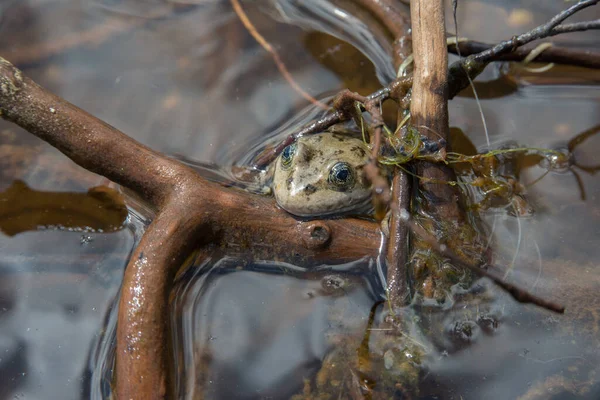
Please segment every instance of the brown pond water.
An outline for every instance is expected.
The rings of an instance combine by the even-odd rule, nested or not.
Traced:
[[[39,83],[153,148],[174,156],[224,167],[211,176],[217,180],[233,164],[243,164],[267,142],[275,141],[319,113],[289,87],[267,54],[244,29],[227,1],[9,0],[0,2],[0,55],[14,62]],[[115,306],[123,270],[151,215],[126,195],[127,216],[113,184],[79,168],[55,150],[15,126],[1,122],[0,135],[0,399],[108,399],[114,351]],[[518,220],[505,210],[484,215],[488,228],[494,230],[493,250],[498,264],[515,265],[508,278],[568,307],[563,317],[517,303],[490,285],[483,299],[475,301],[454,291],[454,302],[441,307],[418,302],[404,311],[413,324],[410,336],[424,347],[426,367],[419,382],[421,398],[458,399],[600,399],[600,181],[592,174],[577,168],[585,194],[585,201],[573,173],[550,173],[528,189],[527,198],[536,213]],[[312,270],[266,260],[249,260],[244,254],[216,254],[188,269],[178,279],[173,290],[172,315],[179,396],[185,398],[287,399],[301,391],[305,380],[315,376],[340,335],[362,336],[368,331],[370,310],[382,299],[382,283],[370,260]],[[312,95],[323,100],[345,86],[367,95],[394,76],[385,35],[346,2],[320,2],[271,1],[243,3],[259,31],[277,48],[296,81]],[[493,148],[510,140],[531,147],[561,147],[579,133],[600,127],[600,72],[562,67],[540,75],[505,65],[490,67],[477,83]],[[544,22],[564,6],[564,2],[522,1],[463,1],[458,12],[460,35],[488,42],[506,38]],[[486,147],[481,118],[472,96],[467,93],[450,103],[450,123],[478,148]],[[600,135],[585,140],[574,152],[575,162],[586,167],[599,163]],[[600,51],[597,33],[582,33],[556,38],[562,44]],[[535,163],[520,169],[521,182],[532,182],[546,171]],[[599,18],[598,5],[575,19]],[[457,326],[469,326],[469,335],[457,335]],[[381,306],[374,315],[374,325],[383,317]]]

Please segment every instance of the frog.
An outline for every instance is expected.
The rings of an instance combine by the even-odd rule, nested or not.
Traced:
[[[362,171],[369,160],[370,150],[367,144],[353,132],[334,130],[299,137],[296,141],[284,148],[280,154],[264,170],[242,166],[231,166],[230,174],[213,165],[192,160],[182,155],[174,155],[175,158],[198,171],[207,179],[219,182],[224,185],[237,187],[253,193],[264,195],[273,195],[278,206],[294,216],[306,218],[314,218],[353,214],[358,215],[367,215],[371,210],[371,185]]]
[[[301,137],[284,149],[270,167],[272,175],[271,188],[277,204],[290,214],[301,217],[317,217],[353,213],[357,214],[366,213],[371,207],[371,185],[364,175],[363,170],[369,159],[369,147],[360,139],[347,134],[332,132],[323,132],[313,135]]]

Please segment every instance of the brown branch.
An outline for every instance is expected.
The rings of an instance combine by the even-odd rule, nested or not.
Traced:
[[[369,11],[380,20],[383,26],[387,28],[394,40],[393,45],[394,53],[393,58],[396,71],[402,63],[412,52],[412,48],[410,32],[410,13],[408,7],[392,0],[355,0],[356,2]]]
[[[587,50],[577,50],[561,47],[557,47],[553,46],[545,50],[535,58],[535,62],[544,62],[560,64],[577,66],[596,69],[600,68],[600,53]],[[476,41],[460,41],[457,49],[455,44],[448,44],[448,50],[454,54],[458,54],[459,49],[462,56],[470,56],[490,49],[495,45]],[[523,61],[535,47],[521,47],[509,53],[493,56],[489,61]]]
[[[414,64],[414,78],[411,107],[411,125],[429,140],[448,144],[448,85],[447,48],[444,21],[444,8],[442,0],[414,0],[410,2],[413,28]],[[444,165],[423,160],[415,163],[416,174],[419,178],[417,199],[414,203],[413,215],[417,213],[436,237],[449,237],[453,248],[464,255],[463,249],[474,248],[483,252],[483,246],[478,246],[479,236],[467,218],[460,202],[461,194],[458,188],[444,183],[454,181],[456,177],[453,170]],[[423,293],[426,297],[435,294],[435,271],[431,271],[431,275],[422,277],[422,282],[429,282],[428,288],[429,293]],[[415,240],[413,244],[413,248],[424,247]],[[418,285],[417,290],[422,290],[423,285]]]
[[[409,231],[398,219],[396,213],[392,213],[389,223],[389,234],[385,251],[385,257],[387,269],[387,286],[386,290],[389,303],[393,309],[405,306],[409,300],[408,276],[407,265],[409,246]],[[377,16],[385,27],[390,31],[394,38],[394,66],[396,71],[412,51],[412,43],[410,29],[410,13],[408,7],[389,0],[360,0],[359,3]],[[396,168],[392,182],[392,190],[389,201],[392,210],[408,210],[410,206],[411,182],[407,175],[403,170]],[[398,99],[405,96],[407,87],[398,87],[389,91],[396,91],[394,98]],[[370,162],[367,171],[371,176],[378,176],[374,162]],[[398,113],[398,124],[403,117],[403,110],[401,106]],[[379,144],[374,148],[376,160],[379,153]],[[381,126],[375,133],[381,136]],[[386,199],[386,192],[382,194],[382,201]]]
[[[395,309],[407,305],[410,300],[408,281],[409,234],[407,227],[399,220],[397,212],[392,212],[389,225],[389,231],[388,242],[386,251],[387,277],[387,290],[388,300],[394,310]],[[411,202],[411,182],[407,174],[401,170],[397,170],[392,181],[392,195],[391,210],[409,210]]]
[[[447,142],[449,129],[448,122],[448,88],[447,83],[448,75],[447,62],[448,64],[445,30],[443,2],[437,0],[433,1],[412,0],[411,5],[411,12],[413,28],[413,39],[415,67],[411,107],[411,124],[419,130],[420,134],[433,141],[443,140]],[[438,200],[425,210],[428,214],[444,219],[456,220],[462,214],[457,205],[458,190],[450,185],[424,182],[433,178],[436,182],[443,181],[454,181],[455,177],[453,172],[448,168],[428,162],[422,161],[417,163],[417,175],[425,178],[419,184],[421,191],[426,192],[426,197]]]
[[[206,237],[207,215],[193,213],[190,218],[189,209],[183,201],[178,200],[175,205],[167,204],[164,211],[160,212],[146,231],[140,243],[133,253],[127,266],[123,281],[118,314],[116,355],[116,378],[117,398],[130,399],[164,399],[174,392],[169,380],[169,319],[168,298],[171,287],[172,278],[196,243],[193,237]]]
[[[359,124],[355,106],[357,101],[372,118],[370,125],[371,133],[370,138],[371,152],[368,164],[365,167],[364,171],[373,188],[373,200],[377,219],[382,219],[387,206],[392,202],[392,208],[399,210],[407,210],[410,203],[410,182],[403,170],[397,169],[394,175],[393,193],[391,193],[389,182],[380,172],[378,161],[382,144],[382,130],[384,123],[380,110],[380,103],[392,97],[401,104],[412,84],[412,77],[395,79],[387,86],[367,97],[344,89],[335,96],[333,103],[334,111],[299,131],[289,136],[273,149],[268,149],[259,156],[255,167],[262,168],[272,161],[284,148],[302,136],[317,133],[337,123],[355,118]],[[394,308],[404,306],[408,300],[408,289],[406,265],[408,248],[408,230],[392,215],[390,226],[391,239],[386,248],[386,259],[388,278],[387,292]],[[358,0],[358,3],[367,9],[380,19],[385,27],[394,35],[395,64],[396,70],[411,51],[410,30],[407,17],[396,4],[387,0]],[[399,121],[402,117],[400,110]]]
[[[0,58],[0,112],[3,118],[16,123],[57,148],[81,166],[136,191],[160,211],[130,260],[125,273],[119,312],[117,335],[117,397],[122,398],[151,399],[164,398],[169,391],[168,370],[167,296],[171,283],[171,277],[191,249],[209,242],[213,245],[252,253],[257,258],[282,259],[307,265],[330,262],[345,262],[365,257],[376,257],[380,234],[376,223],[353,219],[322,221],[299,221],[280,209],[271,199],[209,183],[190,169],[138,143],[112,127],[37,85],[6,60]]]

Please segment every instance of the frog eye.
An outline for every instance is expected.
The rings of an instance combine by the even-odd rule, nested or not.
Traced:
[[[296,143],[292,143],[283,150],[281,154],[281,166],[285,169],[290,167],[295,153],[297,148]]]
[[[329,175],[329,182],[333,187],[334,190],[339,191],[344,191],[348,190],[352,188],[355,182],[355,178],[353,170],[349,164],[344,162],[337,162],[331,169]]]

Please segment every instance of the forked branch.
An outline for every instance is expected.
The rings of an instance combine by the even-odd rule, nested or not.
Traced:
[[[0,58],[0,112],[2,117],[17,124],[56,147],[81,166],[137,192],[157,209],[157,215],[126,267],[119,309],[117,336],[117,394],[119,398],[160,399],[170,393],[168,379],[169,364],[168,323],[168,296],[172,276],[192,250],[207,244],[248,252],[259,259],[282,259],[307,265],[330,262],[345,262],[366,257],[376,257],[380,236],[377,224],[368,221],[353,219],[322,221],[298,221],[277,207],[273,200],[209,183],[192,170],[142,145],[110,126],[64,100],[44,90],[6,60]]]

